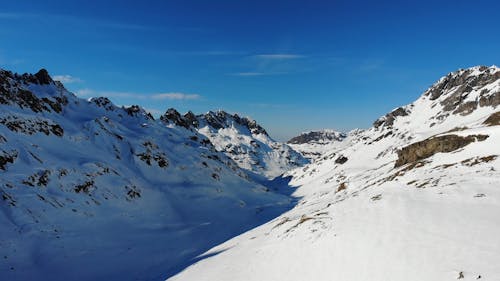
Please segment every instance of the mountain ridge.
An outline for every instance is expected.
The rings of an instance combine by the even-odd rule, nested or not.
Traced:
[[[295,188],[293,195],[301,198],[297,206],[272,221],[213,248],[204,254],[220,253],[210,258],[196,263],[169,280],[434,280],[495,280],[500,278],[500,271],[494,264],[500,259],[499,226],[496,222],[500,211],[500,160],[500,131],[496,121],[499,113],[500,81],[498,67],[478,67],[452,72],[437,81],[415,101],[392,111],[376,120],[371,128],[350,133],[345,139],[304,167],[285,173],[290,185]]]
[[[237,163],[215,147],[209,139],[197,131],[155,120],[152,115],[139,106],[118,107],[105,97],[83,100],[66,90],[62,84],[52,80],[45,69],[35,74],[17,74],[1,70],[0,75],[0,216],[0,241],[3,257],[0,262],[0,280],[37,280],[49,276],[54,280],[102,280],[136,278],[143,280],[156,280],[173,275],[210,247],[272,218],[292,206],[294,199],[285,193],[262,185]],[[81,271],[82,266],[92,270]]]

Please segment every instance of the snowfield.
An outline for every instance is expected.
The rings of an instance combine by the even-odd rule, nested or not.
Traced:
[[[79,99],[42,70],[35,74],[19,75],[0,69],[0,239],[0,280],[270,280],[334,280],[361,281],[440,280],[500,280],[500,68],[493,66],[458,70],[440,79],[411,104],[397,108],[374,122],[373,127],[344,134],[329,130],[305,133],[285,144],[274,141],[254,120],[220,111],[197,115],[190,112],[183,115],[171,108],[157,121],[140,106],[117,107],[106,98]]]
[[[67,91],[62,84],[53,81],[44,69],[34,75],[20,75],[0,70],[0,208],[0,280],[115,280],[161,280],[174,274],[193,262],[194,258],[217,244],[271,219],[293,206],[293,199],[258,183],[233,160],[217,149],[212,142],[193,127],[173,125],[166,114],[162,120],[155,120],[140,107],[119,108],[105,98],[82,100]],[[266,153],[273,154],[273,149],[262,145]],[[276,158],[285,165],[284,158]]]
[[[496,67],[477,67],[452,73],[441,79],[412,104],[397,109],[376,121],[371,129],[350,135],[338,146],[311,164],[288,173],[290,189],[294,190],[293,195],[301,198],[296,207],[270,222],[226,242],[205,253],[209,257],[200,261],[169,280],[422,280],[500,280],[500,138],[498,106],[500,102],[500,70]],[[395,167],[396,159],[413,156],[417,160]],[[348,160],[338,161],[340,155]],[[472,142],[466,144],[467,135]]]

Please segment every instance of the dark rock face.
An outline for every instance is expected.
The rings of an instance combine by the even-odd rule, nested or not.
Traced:
[[[182,117],[178,111],[173,108],[169,108],[165,113],[165,114],[160,117],[160,120],[168,123],[171,122],[176,125],[179,126],[185,127],[185,128],[189,129],[189,123]]]
[[[7,152],[3,150],[1,150],[0,157],[0,169],[2,170],[6,170],[4,166],[8,163],[14,163],[18,155],[17,151]]]
[[[150,141],[147,141],[143,143],[143,145],[146,150],[143,152],[137,154],[137,155],[141,161],[144,161],[147,165],[151,166],[153,162],[156,162],[157,166],[161,168],[167,168],[169,164],[168,160],[165,153],[159,149],[158,145]]]
[[[63,136],[64,132],[63,128],[58,124],[54,123],[50,120],[21,118],[13,115],[9,115],[0,119],[0,124],[4,125],[10,130],[14,132],[22,133],[28,135],[32,135],[38,133],[42,133],[46,135],[54,134],[55,135],[61,137]]]
[[[196,128],[198,128],[199,124],[199,120],[198,122],[196,115],[191,111],[188,111],[184,116],[184,118],[187,124],[188,124],[195,127]]]
[[[443,136],[433,137],[407,146],[398,151],[398,158],[395,164],[395,168],[405,164],[415,162],[429,157],[437,153],[444,152],[450,152],[456,150],[476,141],[482,141],[489,137],[486,135],[471,135],[464,137],[456,135],[447,135]]]
[[[37,79],[39,84],[43,85],[47,85],[53,83],[53,81],[48,72],[46,69],[41,69],[34,75]]]
[[[96,97],[98,98],[93,98],[89,101],[95,104],[99,107],[101,107],[109,111],[113,110],[114,108],[114,106],[112,102],[106,97]]]
[[[129,107],[126,107],[125,110],[126,111],[128,115],[133,116],[137,115],[141,110],[139,106],[137,105],[133,105]]]
[[[466,115],[472,112],[479,106],[496,106],[500,104],[500,92],[492,93],[488,93],[488,91],[484,90],[479,94],[479,100],[463,102],[474,89],[480,88],[497,80],[500,79],[500,72],[493,72],[493,70],[483,66],[478,69],[483,72],[478,75],[473,75],[474,69],[462,70],[457,73],[450,73],[441,81],[429,89],[424,95],[429,97],[432,100],[438,99],[446,92],[452,91],[445,99],[440,102],[444,111],[453,111],[454,114]]]
[[[500,111],[495,113],[494,113],[489,116],[483,123],[484,124],[489,126],[493,126],[500,125]]]
[[[398,116],[406,116],[409,114],[409,110],[402,107],[400,107],[380,118],[373,123],[373,126],[376,128],[383,126],[391,127]]]
[[[335,161],[335,163],[339,164],[343,164],[348,161],[348,158],[342,155],[340,155]]]
[[[193,127],[198,128],[201,123],[205,123],[213,128],[217,130],[230,127],[233,122],[248,128],[249,131],[254,134],[263,134],[268,135],[264,128],[257,124],[256,121],[244,117],[240,117],[236,114],[232,115],[223,111],[219,111],[215,112],[211,111],[205,114],[197,115],[190,111],[183,116],[176,110],[171,108],[166,111],[166,113],[159,118],[166,123],[172,123],[178,126],[184,127],[188,129]]]
[[[63,109],[68,103],[67,97],[62,95],[59,96],[39,98],[30,91],[23,87],[26,83],[30,83],[44,85],[54,83],[46,70],[42,69],[36,75],[28,74],[19,75],[8,71],[0,70],[0,104],[16,104],[21,108],[28,108],[37,113],[45,111],[48,112],[52,111],[57,113],[61,113]],[[60,89],[65,89],[62,85],[56,86]]]
[[[323,131],[314,131],[310,132],[304,133],[291,139],[286,143],[291,144],[301,144],[314,142],[329,141],[341,141],[343,140],[348,136],[344,133],[333,132]]]

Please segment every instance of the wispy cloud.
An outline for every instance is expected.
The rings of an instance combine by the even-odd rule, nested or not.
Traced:
[[[283,60],[296,59],[305,57],[306,56],[295,54],[290,54],[281,53],[277,54],[263,54],[255,55],[254,57],[262,59],[279,60]]]
[[[0,12],[0,19],[7,20],[14,20],[18,21],[21,20],[25,21],[28,20],[43,21],[50,17],[52,20],[56,19],[67,24],[90,25],[98,27],[114,29],[133,30],[145,30],[154,29],[154,26],[149,26],[131,23],[119,22],[104,20],[87,18],[68,15],[58,14],[25,13],[21,12]]]
[[[367,72],[375,71],[383,67],[384,64],[384,60],[380,59],[368,59],[370,60],[366,60],[361,63],[358,68],[360,71]]]
[[[239,72],[235,73],[231,73],[230,75],[235,76],[241,76],[245,77],[258,76],[266,75],[266,73],[260,72]]]
[[[60,82],[69,84],[70,83],[78,83],[83,82],[80,78],[69,75],[54,75],[53,78],[53,80],[60,81]]]
[[[143,100],[195,100],[200,99],[203,97],[198,94],[189,94],[178,92],[173,92],[150,94],[127,92],[103,91],[97,91],[90,89],[81,89],[75,92],[78,96],[87,97],[91,97],[102,96],[112,98],[129,98]]]
[[[282,104],[264,103],[253,103],[252,106],[260,108],[273,109],[288,109],[292,108],[292,105],[288,104]]]
[[[19,19],[24,17],[29,14],[12,13],[7,12],[4,12],[0,13],[0,19]]]
[[[165,112],[157,109],[151,108],[144,108],[145,111],[149,113],[150,113],[155,116],[159,116],[163,114]]]
[[[154,99],[163,100],[163,99],[174,100],[194,100],[199,99],[202,97],[200,95],[196,94],[189,94],[177,92],[171,92],[169,93],[163,93],[157,94],[150,96]]]
[[[88,89],[84,88],[86,89],[80,89],[76,91],[75,90],[75,94],[82,97],[86,97],[91,96],[95,94],[95,91],[91,90],[92,89]]]

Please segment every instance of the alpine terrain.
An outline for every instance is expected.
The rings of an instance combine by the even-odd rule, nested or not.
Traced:
[[[275,141],[255,120],[223,111],[182,114],[172,108],[156,119],[140,106],[118,107],[105,97],[84,100],[71,93],[43,69],[35,74],[18,74],[0,69],[0,280],[279,280],[500,280],[500,124],[500,68],[479,66],[453,72],[440,79],[411,104],[397,108],[376,120],[371,128],[343,133],[331,130],[311,131],[291,139],[286,144]]]
[[[482,66],[453,72],[440,79],[414,102],[396,109],[375,121],[370,129],[352,132],[308,166],[290,171],[284,175],[299,201],[295,207],[273,220],[226,242],[205,253],[206,258],[189,267],[171,280],[423,280],[500,280],[500,108],[500,68]],[[290,141],[307,147],[308,135]],[[310,150],[317,146],[316,140],[311,137]]]
[[[261,126],[251,119],[221,112],[198,115],[189,112],[183,116],[171,108],[157,120],[139,106],[118,107],[105,97],[84,100],[67,91],[60,82],[54,81],[44,69],[35,74],[17,74],[0,69],[0,247],[0,280],[140,280],[162,280],[179,271],[208,249],[272,218],[294,206],[293,198],[260,184],[308,161],[286,145],[273,141]]]

